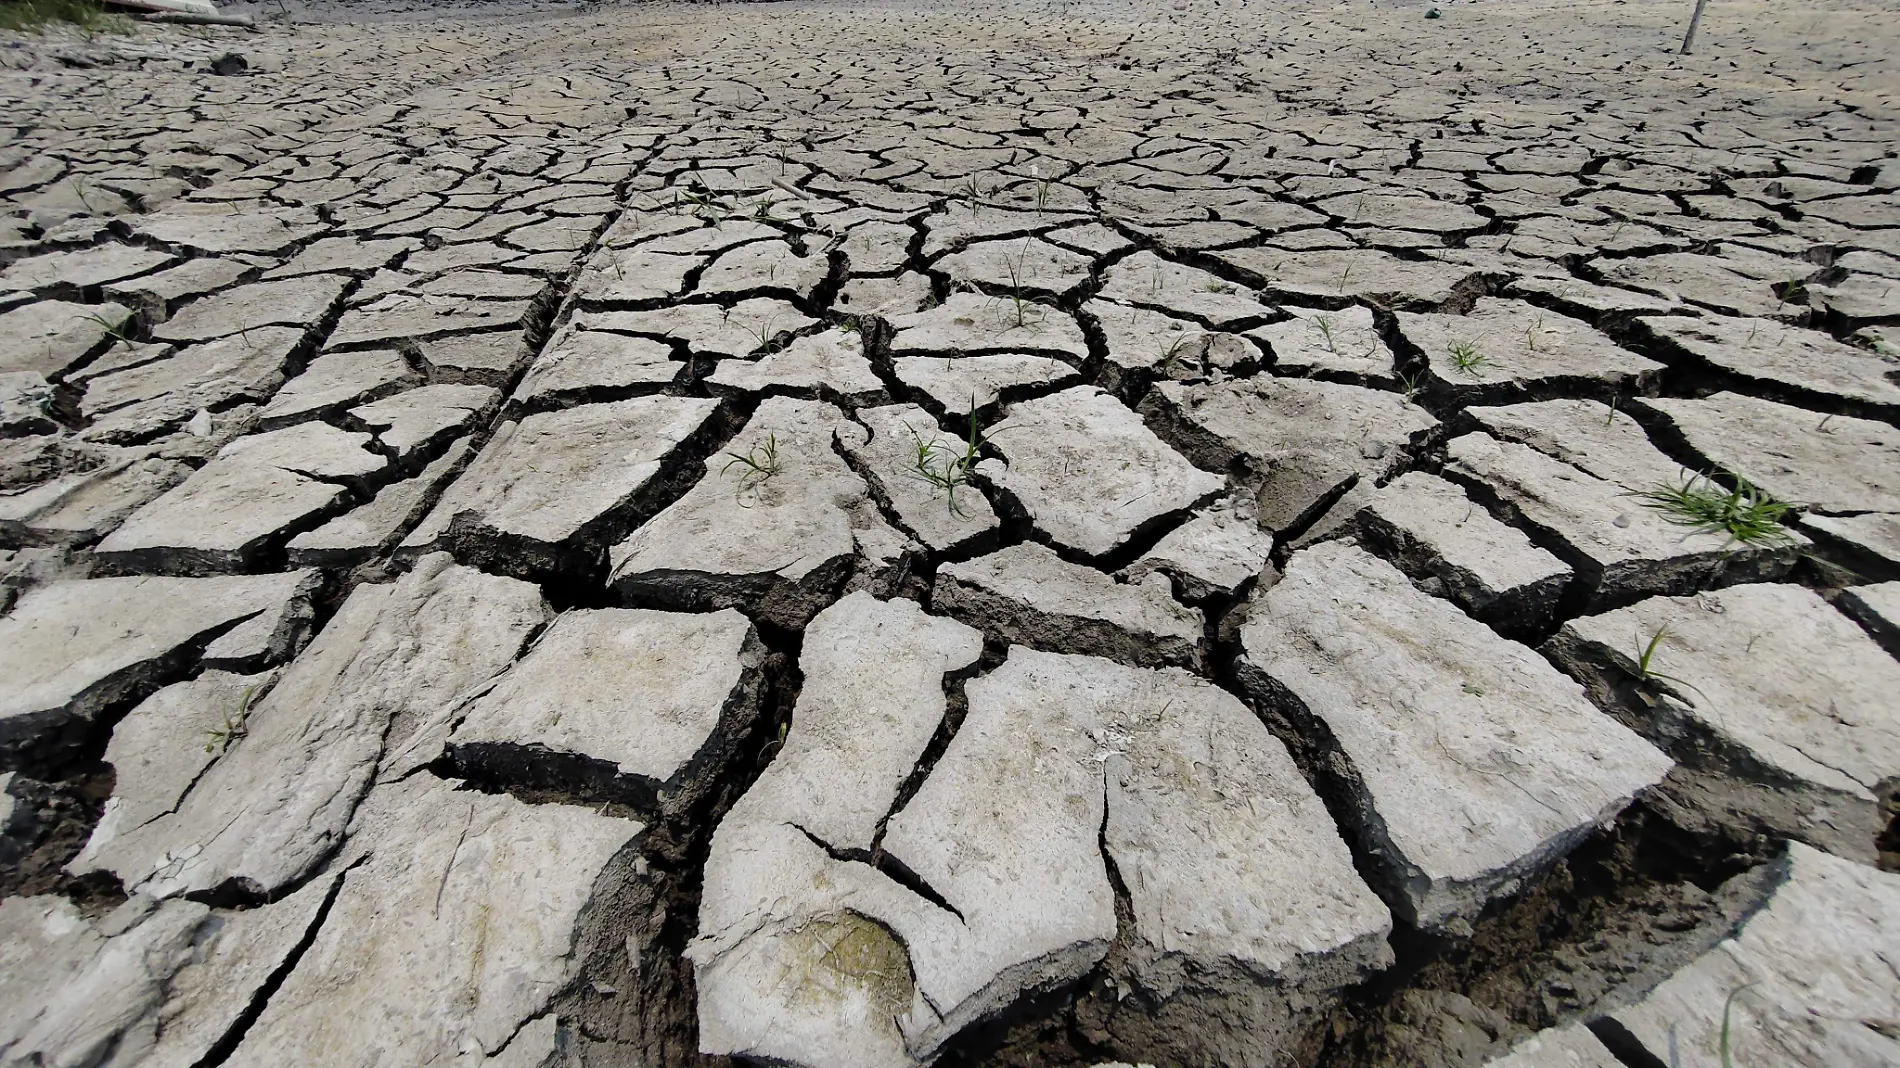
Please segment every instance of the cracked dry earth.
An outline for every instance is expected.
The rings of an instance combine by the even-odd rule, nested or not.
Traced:
[[[0,1066],[1014,1065],[1871,1068],[1900,1061],[1900,117],[1891,8],[1714,0],[1695,56],[1671,54],[1688,4],[1586,0],[1397,7],[1135,2],[937,5],[869,2],[428,11],[265,21],[259,34],[143,25],[133,37],[10,37],[0,51],[0,599]],[[1793,506],[1748,541],[1683,525],[1643,495],[1701,474]]]

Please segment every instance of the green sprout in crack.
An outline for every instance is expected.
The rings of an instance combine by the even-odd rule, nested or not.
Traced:
[[[1010,292],[1008,298],[1013,308],[1013,328],[1027,328],[1040,314],[1035,304],[1025,297],[1023,291],[1023,278],[1027,253],[1030,241],[1026,240],[1015,261],[1004,256],[1004,265],[1010,279]]]
[[[1706,699],[1706,694],[1691,683],[1676,676],[1657,671],[1653,666],[1656,654],[1670,632],[1668,626],[1664,624],[1658,628],[1644,645],[1637,662],[1637,675],[1640,681],[1647,682],[1663,683],[1691,691]]]
[[[221,725],[207,732],[208,740],[203,748],[206,753],[223,754],[236,741],[246,736],[248,719],[257,687],[252,685],[244,690],[237,709],[234,713],[226,715]]]
[[[1335,355],[1339,354],[1336,345],[1336,334],[1334,325],[1330,317],[1325,315],[1316,315],[1310,321],[1321,334],[1329,352]]]
[[[968,209],[973,214],[978,213],[985,192],[980,187],[978,178],[974,173],[966,177],[964,193]]]
[[[1456,370],[1471,376],[1476,377],[1479,370],[1489,362],[1488,357],[1479,351],[1473,342],[1461,342],[1449,346],[1448,351]]]
[[[1680,485],[1663,484],[1634,494],[1644,506],[1660,513],[1667,523],[1690,528],[1690,533],[1725,534],[1725,547],[1736,544],[1770,547],[1792,544],[1793,538],[1781,523],[1794,506],[1778,500],[1740,476],[1731,475],[1736,487],[1726,490],[1707,473],[1687,476]]]
[[[122,332],[119,325],[96,313],[84,313],[80,318],[94,323],[102,328],[107,335],[121,342],[131,343],[132,339]]]
[[[1040,165],[1032,165],[1031,170],[1034,187],[1035,208],[1039,214],[1045,212],[1050,192],[1051,181],[1042,176]]]
[[[1417,372],[1408,374],[1400,373],[1399,380],[1404,398],[1408,402],[1414,401],[1423,390],[1423,375]]]
[[[1190,370],[1189,361],[1192,351],[1189,347],[1198,340],[1198,335],[1184,334],[1172,342],[1162,353],[1159,363],[1163,374],[1171,378],[1184,370]]]
[[[756,443],[745,453],[727,452],[728,460],[721,470],[722,478],[736,467],[741,470],[736,495],[743,507],[745,495],[750,494],[756,497],[763,484],[781,471],[781,463],[775,434],[770,434],[764,443]]]
[[[958,504],[956,498],[957,488],[968,484],[972,473],[980,458],[980,449],[985,440],[979,429],[976,399],[971,395],[968,436],[957,448],[947,445],[934,436],[927,443],[914,428],[907,427],[913,438],[915,448],[912,475],[947,493],[949,511],[960,518],[968,515]]]

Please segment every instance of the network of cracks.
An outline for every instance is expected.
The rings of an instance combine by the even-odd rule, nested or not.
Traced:
[[[260,34],[147,26],[131,37],[21,36],[0,58],[0,606],[0,1065],[560,1064],[1509,1066],[1887,1065],[1900,1053],[1900,181],[1889,27],[1875,10],[1716,4],[1698,56],[1673,56],[1674,14],[1607,3],[1318,8],[1189,2],[930,8],[906,4],[666,5],[266,22]]]

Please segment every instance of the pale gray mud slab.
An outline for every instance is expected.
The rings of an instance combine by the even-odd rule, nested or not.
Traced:
[[[351,501],[351,491],[344,483],[380,473],[389,461],[369,449],[370,435],[339,430],[322,423],[307,423],[285,429],[241,438],[220,449],[215,459],[159,498],[136,511],[97,547],[100,558],[127,568],[189,574],[245,570],[261,562],[265,555],[304,526]]]
[[[574,940],[600,881],[617,867],[622,849],[644,830],[641,823],[560,804],[528,805],[509,797],[455,789],[455,784],[424,775],[373,790],[351,824],[351,847],[338,861],[343,884],[315,939],[225,1063],[256,1068],[341,1057],[353,1063],[417,1063],[448,1050],[458,1050],[458,1064],[540,1065],[555,1055],[555,1020],[544,1017],[554,999],[578,980]]]
[[[1375,327],[1372,311],[1359,305],[1333,311],[1288,306],[1283,308],[1292,318],[1250,330],[1247,335],[1268,344],[1274,356],[1273,365],[1276,373],[1313,376],[1337,375],[1360,384],[1390,387],[1397,384],[1393,353]]]
[[[1426,361],[1427,372],[1437,388],[1491,398],[1567,389],[1591,389],[1606,393],[1640,391],[1657,378],[1664,366],[1620,347],[1611,338],[1586,323],[1515,300],[1484,297],[1465,315],[1416,314],[1402,311],[1395,316],[1399,333]]]
[[[1141,412],[1203,469],[1232,471],[1257,500],[1260,525],[1275,533],[1302,528],[1358,481],[1377,483],[1404,469],[1435,435],[1440,425],[1428,412],[1394,393],[1329,382],[1261,377],[1250,380],[1204,385],[1162,383],[1141,402]]]
[[[1724,1043],[1733,1064],[1884,1065],[1900,1061],[1900,1041],[1888,1025],[1897,1007],[1892,961],[1900,957],[1900,877],[1791,843],[1786,860],[1786,880],[1738,932],[1633,1004],[1610,1014],[1637,1046],[1632,1053],[1660,1060],[1673,1055],[1684,1068],[1721,1068]]]
[[[1737,546],[1724,536],[1676,525],[1654,508],[1647,507],[1625,487],[1596,477],[1526,446],[1473,432],[1450,442],[1446,475],[1551,540],[1549,544],[1575,571],[1591,605],[1601,605],[1655,593],[1675,594],[1740,581],[1780,578],[1794,566],[1798,534],[1782,545]]]
[[[1663,415],[1690,446],[1722,468],[1748,480],[1782,500],[1804,505],[1822,513],[1900,512],[1900,429],[1875,421],[1844,416],[1832,416],[1725,391],[1701,400],[1658,398],[1637,402]]]
[[[839,440],[859,472],[894,513],[902,527],[934,552],[952,551],[977,539],[992,537],[999,524],[990,503],[979,488],[969,481],[960,461],[967,444],[939,430],[935,419],[916,405],[891,405],[860,410],[857,414],[869,437],[841,436]]]
[[[782,751],[722,821],[712,840],[694,943],[688,949],[698,984],[699,1049],[709,1054],[739,1054],[799,1065],[910,1066],[899,1017],[924,1007],[904,939],[936,932],[947,941],[957,919],[867,862],[890,810],[946,714],[945,674],[974,665],[981,651],[981,635],[956,621],[927,617],[912,601],[881,602],[861,593],[848,596],[818,615],[806,629],[801,660],[804,682]]]
[[[1010,641],[1041,649],[1095,655],[1131,664],[1200,666],[1205,622],[1200,612],[1175,602],[1165,576],[1122,584],[1094,569],[1065,561],[1045,546],[1026,543],[965,562],[940,566],[930,606]]]
[[[679,815],[701,800],[758,714],[765,651],[750,623],[736,611],[690,614],[623,609],[571,611],[557,619],[516,666],[467,707],[449,740],[449,757],[463,774],[518,787],[582,790],[661,815]]]
[[[1023,354],[994,354],[958,357],[905,357],[891,361],[897,378],[906,385],[921,391],[952,416],[966,417],[974,410],[984,409],[1020,390],[1066,385],[1079,375],[1073,367],[1059,359]]]
[[[26,545],[89,545],[118,527],[133,512],[173,488],[191,474],[191,468],[179,462],[154,457],[140,458],[129,450],[100,467],[53,479],[17,493],[0,494],[0,534]]]
[[[1018,501],[1036,528],[1057,543],[1094,558],[1109,554],[1140,532],[1171,515],[1199,504],[1223,487],[1223,479],[1194,466],[1145,426],[1140,418],[1114,398],[1091,387],[1074,387],[1049,397],[1009,405],[1001,423],[989,432],[1004,461],[986,460],[976,467],[982,476]]]
[[[310,597],[314,575],[308,571],[276,575],[207,578],[129,577],[55,582],[27,591],[0,622],[0,675],[10,681],[0,711],[0,738],[10,750],[64,742],[107,708],[146,690],[190,665],[197,649],[246,619],[281,608],[286,602]]]
[[[1853,587],[1843,591],[1836,603],[1841,610],[1861,624],[1887,651],[1900,659],[1900,581]]]
[[[1478,271],[1452,264],[1404,260],[1377,250],[1364,249],[1293,252],[1265,247],[1214,253],[1217,258],[1241,272],[1268,294],[1283,295],[1306,302],[1364,300],[1377,305],[1432,310],[1475,294]]]
[[[447,546],[468,559],[514,575],[586,574],[598,569],[607,545],[640,517],[646,495],[668,469],[669,458],[705,428],[719,405],[715,400],[660,396],[581,406],[506,421],[403,544],[411,552]]]
[[[92,354],[102,351],[129,325],[134,313],[120,304],[84,305],[61,301],[43,301],[0,314],[0,372],[30,371],[50,377],[69,370]]]
[[[1857,625],[1811,591],[1793,585],[1755,584],[1679,598],[1653,598],[1614,612],[1571,620],[1548,645],[1553,659],[1589,686],[1594,697],[1682,760],[1673,795],[1686,811],[1678,820],[1795,837],[1845,856],[1872,862],[1875,838],[1886,826],[1880,797],[1900,775],[1900,719],[1892,695],[1900,690],[1900,665]]]
[[[722,392],[748,392],[834,398],[853,404],[873,403],[882,397],[884,386],[864,354],[864,343],[861,332],[835,329],[794,339],[784,350],[769,353],[753,361],[721,360],[707,381]]]
[[[1151,550],[1117,574],[1127,581],[1139,581],[1157,571],[1173,579],[1175,595],[1191,603],[1234,595],[1266,571],[1274,543],[1271,535],[1261,530],[1252,513],[1251,502],[1220,499],[1200,511],[1162,538]]]
[[[550,616],[537,589],[515,580],[485,575],[436,555],[417,562],[416,568],[397,582],[359,586],[313,643],[292,663],[269,694],[249,709],[243,736],[227,745],[173,811],[109,839],[94,838],[75,871],[110,870],[127,886],[158,896],[213,890],[231,884],[251,894],[269,895],[296,884],[335,853],[351,815],[373,782],[384,753],[397,751],[439,710],[510,665],[528,638]]]
[[[706,459],[704,474],[688,493],[611,549],[611,583],[623,598],[649,599],[662,605],[696,609],[744,606],[772,624],[798,628],[825,606],[853,576],[874,570],[879,561],[873,550],[897,536],[880,516],[864,482],[833,446],[836,439],[862,444],[866,431],[829,403],[769,397],[731,441],[726,452]]]
[[[896,332],[891,344],[894,356],[1023,352],[1045,353],[1081,362],[1089,354],[1081,329],[1067,313],[1029,301],[954,292],[940,307],[914,313],[890,316],[889,322]]]
[[[1386,899],[1404,918],[1428,929],[1461,930],[1495,897],[1508,895],[1665,776],[1671,761],[1586,700],[1583,689],[1522,645],[1499,637],[1446,602],[1416,591],[1402,573],[1353,546],[1333,541],[1295,553],[1279,583],[1255,596],[1240,635],[1242,650],[1236,669],[1248,691],[1304,731],[1320,731],[1330,742],[1322,760],[1356,823],[1362,849],[1376,858]]]
[[[416,476],[384,486],[371,500],[289,541],[285,555],[292,566],[340,567],[355,566],[394,549],[399,539],[417,523],[449,480],[457,476],[470,458],[469,438],[455,442]]]
[[[1492,437],[1528,446],[1596,477],[1636,491],[1681,485],[1692,474],[1657,448],[1634,418],[1597,400],[1554,400],[1467,408],[1465,413]]]
[[[110,1068],[191,1068],[241,1028],[245,1015],[295,953],[320,916],[336,880],[322,876],[276,903],[246,911],[214,910],[200,903],[136,896],[106,915],[91,920],[60,897],[14,897],[0,902],[0,1025],[0,1054],[11,1064],[90,1064]]]
[[[1572,577],[1571,568],[1535,545],[1521,532],[1498,521],[1454,484],[1422,472],[1408,472],[1382,488],[1355,518],[1361,532],[1413,577],[1436,579],[1453,600],[1478,619],[1507,631],[1536,632],[1552,622],[1559,598]]]
[[[1900,415],[1900,382],[1894,381],[1900,365],[1866,350],[1843,344],[1816,330],[1793,327],[1775,320],[1713,316],[1705,317],[1645,317],[1638,320],[1648,337],[1666,346],[1692,354],[1716,368],[1739,377],[1756,389],[1784,387],[1801,394],[1832,400],[1852,402],[1864,409],[1860,414]]]
[[[401,354],[393,349],[374,349],[324,354],[311,361],[302,373],[282,386],[259,413],[260,426],[266,429],[330,414],[392,394],[421,381]]]

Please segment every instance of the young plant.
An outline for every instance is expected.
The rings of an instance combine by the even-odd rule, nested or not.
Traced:
[[[1765,547],[1792,544],[1793,538],[1781,523],[1794,506],[1780,501],[1740,476],[1731,476],[1736,484],[1734,490],[1725,490],[1707,473],[1688,477],[1679,485],[1662,484],[1634,494],[1644,506],[1658,512],[1671,524],[1690,528],[1690,533],[1725,534],[1724,548],[1736,544]]]
[[[229,750],[230,745],[247,734],[247,722],[257,687],[253,686],[244,689],[237,711],[226,716],[220,726],[207,732],[208,740],[204,747],[204,752],[221,754]]]
[[[743,507],[745,495],[749,493],[756,497],[759,489],[767,481],[781,471],[781,464],[775,434],[770,434],[764,443],[755,443],[746,453],[728,452],[729,461],[721,468],[722,477],[736,467],[740,468],[739,482],[735,494]]]
[[[1748,983],[1732,989],[1725,999],[1718,1043],[1718,1053],[1722,1068],[1733,1068],[1731,1034],[1731,1010],[1736,999],[1745,991],[1756,984]]]
[[[1489,362],[1487,356],[1479,351],[1472,342],[1461,342],[1449,346],[1448,351],[1456,370],[1476,378],[1479,369]]]
[[[1329,316],[1323,315],[1315,315],[1311,321],[1321,334],[1324,340],[1326,347],[1330,353],[1337,355],[1335,328]]]
[[[1010,279],[1010,293],[1008,298],[1013,307],[1013,328],[1025,328],[1035,320],[1036,306],[1023,295],[1023,277],[1029,244],[1026,240],[1018,256],[1012,261],[1006,255],[1003,262]]]
[[[1706,694],[1692,684],[1680,678],[1654,670],[1652,666],[1657,651],[1670,631],[1666,624],[1659,627],[1644,646],[1638,658],[1637,673],[1640,680],[1644,682],[1662,682],[1692,691],[1706,699]]]
[[[1199,339],[1196,335],[1184,334],[1173,341],[1162,353],[1160,364],[1163,374],[1171,378],[1176,376],[1177,372],[1188,368],[1188,357],[1187,347]]]
[[[980,449],[984,439],[979,429],[975,393],[971,396],[968,434],[960,449],[945,444],[934,436],[929,442],[924,441],[914,428],[906,427],[912,435],[915,448],[912,474],[946,493],[949,511],[960,518],[967,516],[955,499],[957,487],[969,484],[970,476],[980,458]]]
[[[1416,399],[1423,389],[1423,376],[1417,372],[1409,374],[1400,373],[1399,380],[1405,400],[1409,402]]]

